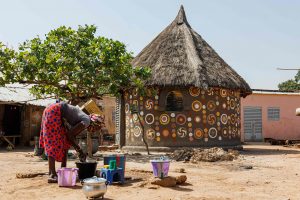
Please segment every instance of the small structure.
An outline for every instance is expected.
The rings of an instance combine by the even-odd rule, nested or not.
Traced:
[[[241,111],[242,127],[242,135],[241,140],[247,142],[254,142],[269,141],[272,143],[277,141],[296,140],[300,141],[300,120],[298,116],[296,116],[296,110],[300,104],[300,93],[285,92],[281,92],[277,90],[253,90],[252,94],[241,100],[242,112]]]
[[[40,126],[43,111],[45,107],[51,103],[55,103],[55,99],[42,99],[38,100],[29,92],[30,86],[26,86],[19,84],[12,84],[5,87],[0,87],[0,131],[3,139],[9,140],[13,144],[29,145],[30,141],[35,137],[33,136],[39,136]]]
[[[149,66],[152,70],[151,78],[147,80],[147,84],[149,91],[146,96],[141,95],[135,90],[125,91],[119,108],[121,112],[119,129],[121,146],[138,148],[144,145],[142,138],[144,132],[150,148],[157,147],[176,147],[231,146],[240,145],[240,97],[244,97],[251,93],[251,89],[241,76],[238,75],[191,27],[188,22],[183,7],[181,6],[179,13],[173,22],[168,26],[149,44],[135,57],[132,63],[135,66]],[[139,123],[138,115],[130,113],[133,106],[137,108],[139,115],[142,119],[143,126]],[[150,90],[155,90],[154,94]]]

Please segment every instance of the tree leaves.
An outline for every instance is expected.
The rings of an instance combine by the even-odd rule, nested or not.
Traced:
[[[300,71],[298,71],[294,78],[295,79],[291,79],[286,81],[279,84],[278,87],[280,91],[289,91],[291,92],[296,91],[300,91]]]
[[[0,84],[15,82],[19,82],[35,84],[31,91],[34,94],[40,97],[53,96],[53,94],[61,98],[73,101],[77,101],[82,98],[100,97],[104,94],[109,93],[115,95],[123,90],[135,87],[143,88],[144,82],[150,75],[150,68],[142,67],[133,68],[130,63],[132,59],[132,53],[126,51],[126,47],[122,42],[95,35],[97,27],[86,25],[84,26],[79,26],[77,30],[74,30],[69,27],[62,26],[46,34],[44,40],[38,37],[24,42],[17,51],[8,48],[0,42],[0,68],[2,73],[0,76]]]

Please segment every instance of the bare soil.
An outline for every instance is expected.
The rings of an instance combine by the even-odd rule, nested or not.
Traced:
[[[298,148],[264,145],[245,145],[238,158],[232,161],[200,162],[196,164],[180,162],[172,162],[170,166],[170,175],[175,176],[182,175],[181,170],[183,168],[187,177],[187,181],[184,185],[168,188],[153,186],[149,186],[148,180],[152,177],[151,168],[149,160],[156,156],[136,155],[127,157],[126,170],[126,176],[131,176],[133,180],[129,180],[123,185],[116,184],[108,186],[108,190],[105,195],[105,199],[110,200],[114,199],[144,200],[148,199],[171,200],[233,200],[237,199],[250,200],[258,199],[287,200],[287,199],[294,200],[300,199],[299,187],[300,183],[300,151]],[[42,174],[47,172],[48,166],[47,162],[37,157],[32,156],[32,149],[18,149],[11,151],[7,151],[3,148],[0,152],[0,199],[7,200],[17,199],[24,200],[50,199],[78,200],[86,199],[81,190],[81,184],[77,183],[76,187],[68,188],[58,187],[58,184],[47,184],[47,176]],[[42,173],[37,177],[19,179],[15,177],[17,173]],[[75,167],[75,160],[68,160],[68,167]],[[101,157],[98,165],[102,164]]]

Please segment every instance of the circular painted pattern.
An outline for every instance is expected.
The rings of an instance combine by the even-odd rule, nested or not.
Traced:
[[[216,105],[214,101],[208,101],[207,105],[207,109],[210,111],[214,111],[216,107]]]
[[[223,109],[226,109],[227,107],[226,103],[223,103],[222,106]]]
[[[125,123],[128,128],[130,125],[130,120],[129,116],[126,116]]]
[[[195,116],[194,121],[197,123],[199,123],[201,120],[200,116]]]
[[[173,119],[175,117],[175,113],[171,113],[170,115]]]
[[[236,107],[236,103],[234,99],[231,99],[230,102],[230,107],[231,109],[235,109]]]
[[[216,123],[216,116],[213,114],[209,114],[207,118],[207,120],[208,124],[212,125]]]
[[[194,135],[195,139],[201,139],[203,137],[204,133],[202,129],[198,128],[196,130],[195,128]]]
[[[200,89],[196,87],[193,87],[193,86],[189,88],[189,91],[190,95],[194,97],[199,96],[200,92]]]
[[[223,98],[227,97],[228,93],[227,90],[223,89],[221,89],[220,92],[221,97],[225,97]]]
[[[197,100],[192,103],[192,107],[193,111],[197,111],[196,112],[200,111],[202,107],[202,103],[199,101]]]
[[[168,129],[164,129],[162,132],[162,134],[164,137],[168,137],[170,133]]]
[[[207,92],[208,95],[210,96],[214,95],[214,91],[213,88],[209,88]]]
[[[145,122],[150,125],[151,124],[153,124],[154,120],[154,115],[150,113],[148,113],[145,117]]]
[[[191,122],[192,120],[191,116],[190,118],[189,116],[187,119],[188,122]]]
[[[133,100],[133,103],[131,104],[138,106],[138,100]]]
[[[136,122],[138,121],[138,115],[137,114],[133,114],[133,121]]]
[[[133,96],[137,96],[138,92],[137,89],[134,89],[132,93],[133,93]]]
[[[217,136],[217,129],[213,127],[211,129],[210,127],[208,134],[210,138],[216,138]]]
[[[187,136],[187,132],[186,128],[182,127],[180,127],[177,131],[177,135],[181,138],[183,138]]]
[[[150,128],[151,129],[146,130],[146,135],[147,139],[152,140],[155,138],[155,131],[154,130]]]
[[[129,113],[130,107],[128,103],[126,103],[125,106],[125,113]]]
[[[140,136],[142,131],[140,127],[139,126],[135,126],[133,130],[133,133],[135,137],[139,137]]]
[[[160,122],[162,125],[166,125],[170,122],[170,118],[169,115],[165,114],[161,114],[163,115],[160,115]]]
[[[229,132],[227,127],[224,127],[222,130],[222,136],[224,137],[228,137],[228,132]]]
[[[222,114],[221,117],[221,123],[223,124],[227,124],[228,119],[227,114]]]
[[[236,122],[236,118],[234,114],[231,114],[230,118],[231,124],[235,124]]]
[[[140,115],[143,116],[144,114],[144,112],[142,111],[140,111]]]
[[[157,137],[156,140],[158,142],[160,142],[160,137]]]
[[[176,118],[176,123],[180,125],[184,125],[186,122],[186,116],[183,114],[178,114]]]
[[[146,100],[145,104],[145,108],[148,110],[150,110],[154,108],[154,104],[153,100],[149,99],[147,100]]]
[[[126,129],[126,138],[128,139],[130,136],[130,130],[128,129]]]

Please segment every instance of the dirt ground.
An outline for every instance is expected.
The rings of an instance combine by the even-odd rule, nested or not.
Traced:
[[[148,156],[144,155],[138,156],[128,156],[126,166],[126,176],[130,176],[134,179],[128,181],[123,185],[116,185],[108,186],[108,190],[105,195],[105,199],[110,200],[124,199],[137,200],[156,199],[163,200],[218,200],[252,199],[292,200],[300,199],[299,187],[300,183],[300,149],[266,145],[245,145],[244,149],[238,159],[233,161],[221,161],[212,163],[202,162],[198,164],[194,164],[179,162],[172,162],[170,166],[170,171],[169,175],[181,175],[175,171],[181,168],[186,168],[187,184],[171,188],[166,188],[160,187],[156,189],[151,189],[147,186],[143,186],[144,181],[151,177],[151,167],[149,160],[158,155]],[[0,150],[0,199],[7,200],[16,199],[21,200],[54,199],[75,200],[86,199],[81,190],[81,184],[77,183],[76,187],[68,188],[58,187],[58,184],[47,184],[47,176],[39,176],[34,178],[16,179],[16,173],[41,172],[47,172],[47,162],[37,157],[33,157],[31,149],[18,149],[9,152],[4,149]],[[69,167],[75,167],[75,160],[71,160],[67,163]],[[248,166],[252,166],[252,169],[247,169]],[[100,160],[98,165],[103,164]]]

